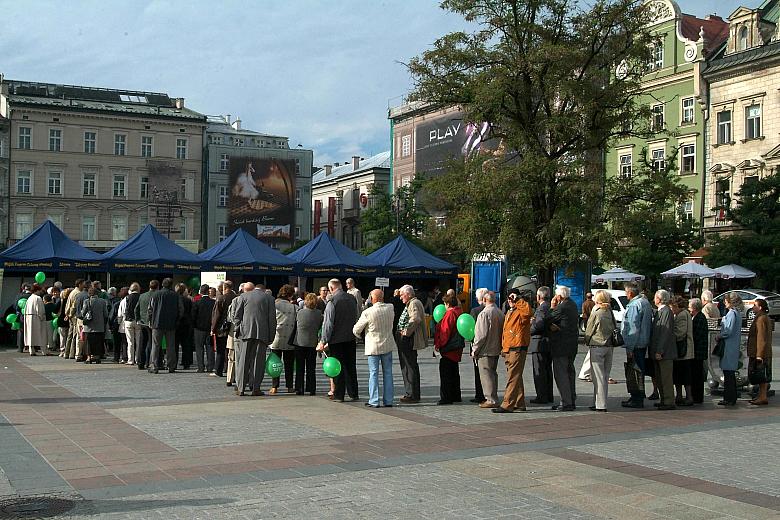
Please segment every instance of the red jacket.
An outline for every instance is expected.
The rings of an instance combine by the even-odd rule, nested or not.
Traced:
[[[435,327],[434,346],[437,351],[442,347],[447,344],[452,334],[458,334],[457,327],[457,319],[462,314],[462,310],[458,307],[452,307],[447,310],[443,318]],[[462,349],[459,349],[440,354],[455,362],[460,362],[462,355]]]

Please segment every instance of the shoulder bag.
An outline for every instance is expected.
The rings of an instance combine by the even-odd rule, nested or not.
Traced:
[[[625,343],[622,334],[617,326],[614,314],[611,309],[607,309],[607,312],[609,312],[612,319],[613,326],[613,330],[611,334],[610,341],[612,347],[622,347]]]

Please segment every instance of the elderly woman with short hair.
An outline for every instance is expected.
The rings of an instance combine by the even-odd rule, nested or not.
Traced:
[[[725,294],[724,303],[727,309],[727,313],[722,320],[719,336],[724,342],[723,355],[719,363],[724,375],[724,387],[723,400],[719,401],[717,405],[728,406],[735,406],[737,400],[736,373],[739,363],[740,339],[742,319],[742,313],[744,306],[741,297],[734,291]]]
[[[654,301],[657,308],[653,321],[653,326],[650,345],[648,353],[654,361],[655,374],[660,395],[660,402],[654,405],[660,410],[676,410],[674,391],[673,368],[674,361],[677,357],[677,348],[674,331],[674,316],[669,306],[670,300],[670,295],[668,291],[662,289],[655,292]]]
[[[616,323],[611,309],[609,293],[601,289],[595,293],[593,300],[595,304],[591,311],[586,325],[585,336],[585,343],[589,348],[591,364],[594,400],[594,405],[589,408],[594,411],[607,412],[608,385],[609,375],[611,369],[615,344],[612,341],[612,334],[616,327]]]
[[[709,290],[704,290],[701,295],[702,309],[702,313],[706,319],[720,319],[721,317],[720,311],[718,305],[713,302],[713,293]]]
[[[693,406],[691,371],[694,358],[693,331],[692,317],[688,310],[688,301],[680,295],[674,297],[671,303],[671,308],[674,315],[674,329],[678,358],[674,361],[673,376],[676,394],[675,405],[680,406]]]
[[[693,297],[688,304],[688,309],[692,317],[693,335],[693,346],[694,356],[691,367],[691,394],[694,404],[702,404],[704,397],[704,386],[707,371],[706,366],[706,362],[709,356],[709,335],[707,319],[702,312],[703,307],[702,300]]]
[[[275,336],[270,346],[271,351],[277,355],[283,362],[286,388],[288,393],[294,393],[294,376],[295,348],[290,340],[295,328],[297,307],[291,301],[295,293],[294,287],[286,283],[279,290],[275,304],[277,325]],[[277,394],[280,383],[280,377],[274,377],[272,383],[271,394]]]
[[[295,387],[296,395],[302,395],[307,391],[312,397],[316,392],[316,374],[315,370],[316,360],[316,346],[319,340],[319,331],[323,321],[323,313],[317,307],[317,296],[313,293],[307,293],[303,301],[304,306],[297,312],[296,321],[296,334],[294,340],[295,364]]]
[[[765,299],[755,299],[753,306],[753,310],[756,316],[752,323],[748,333],[747,352],[749,360],[749,372],[763,370],[766,381],[758,383],[759,389],[757,397],[750,401],[750,405],[768,405],[768,387],[772,377],[771,371],[772,365],[772,325],[771,320],[767,314],[769,305]]]

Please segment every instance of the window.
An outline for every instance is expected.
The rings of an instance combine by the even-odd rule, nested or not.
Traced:
[[[61,214],[55,214],[53,215],[47,215],[47,220],[51,221],[56,226],[61,229],[63,225],[63,215]]]
[[[659,104],[652,107],[652,117],[651,122],[652,126],[652,130],[657,131],[661,131],[664,127],[664,104]]]
[[[120,100],[124,102],[143,103],[147,103],[147,97],[145,96],[134,95],[124,94],[120,94]]]
[[[140,186],[139,195],[140,199],[147,199],[149,192],[149,176],[145,176],[140,178]]]
[[[761,105],[752,105],[745,108],[746,117],[746,139],[755,139],[761,137]]]
[[[127,217],[122,215],[112,215],[112,240],[117,241],[123,241],[127,239]]]
[[[144,227],[144,226],[148,224],[148,214],[144,212],[138,214],[138,229],[140,229]]]
[[[31,192],[32,173],[31,170],[18,170],[17,173],[17,194],[30,194]]]
[[[690,124],[694,123],[694,98],[692,97],[682,99],[682,124]]]
[[[749,31],[747,27],[743,27],[739,30],[738,45],[738,50],[746,50],[748,47],[748,39]]]
[[[180,200],[185,200],[188,198],[186,197],[187,191],[187,180],[184,178],[182,178],[180,184],[179,196]]]
[[[402,138],[402,145],[401,156],[404,157],[411,155],[411,135],[403,135]]]
[[[228,187],[224,185],[220,185],[218,189],[218,204],[217,202],[218,207],[226,207],[228,199]]]
[[[294,236],[295,240],[299,240],[301,237],[301,226],[295,226]]]
[[[122,156],[126,155],[126,142],[127,136],[122,134],[115,134],[114,151],[114,155]]]
[[[90,172],[83,172],[83,196],[91,197],[96,195],[96,180],[97,174]]]
[[[19,135],[18,133],[19,140],[18,149],[31,149],[31,142],[32,128],[28,127],[19,127]]]
[[[126,176],[123,174],[113,174],[113,198],[126,198]]]
[[[227,225],[225,224],[219,224],[217,227],[217,233],[218,241],[224,241],[227,236]]]
[[[650,60],[648,64],[648,68],[650,71],[659,69],[663,68],[664,62],[664,50],[662,42],[658,42],[651,47],[651,55]]]
[[[91,154],[96,153],[96,132],[92,132],[86,131],[88,132],[84,132],[84,153]]]
[[[657,172],[663,171],[666,167],[665,162],[665,150],[662,148],[651,150],[651,165],[653,170]]]
[[[685,221],[693,221],[694,200],[690,198],[680,205],[680,214],[681,218]]]
[[[716,182],[716,186],[715,193],[716,198],[715,203],[717,207],[722,208],[728,208],[730,205],[730,179],[721,179]]]
[[[688,144],[681,147],[682,156],[681,163],[681,173],[691,173],[695,172],[695,144]]]
[[[732,114],[731,110],[725,110],[717,113],[717,144],[728,144],[732,142]]]
[[[221,154],[220,159],[220,165],[219,167],[220,171],[228,171],[229,167],[229,155],[227,154]]]
[[[753,186],[759,182],[759,177],[756,175],[751,175],[744,178],[742,186],[739,194],[741,199],[749,199],[755,196],[750,194],[752,185]]]
[[[61,151],[62,131],[61,129],[49,129],[49,151],[54,151],[56,152]]]
[[[81,240],[92,241],[96,240],[96,217],[93,215],[86,215],[82,217],[82,225]]]
[[[180,228],[179,232],[181,241],[182,240],[186,240],[187,238],[187,219],[182,217],[181,222]]]
[[[147,158],[152,157],[153,153],[153,136],[141,136],[141,156]]]
[[[294,160],[295,168],[295,173],[296,175],[300,175],[301,171],[300,166],[300,160],[301,159],[297,158]]]
[[[632,173],[632,154],[627,154],[625,155],[620,155],[619,160],[620,175],[625,178],[631,177]]]
[[[62,172],[58,171],[48,171],[47,187],[47,191],[49,195],[62,195]]]
[[[295,208],[297,209],[301,209],[301,190],[296,188],[295,193]]]
[[[28,235],[32,230],[32,214],[26,213],[19,213],[15,215],[16,237],[17,239],[21,239]]]
[[[176,159],[187,159],[187,139],[183,138],[177,138],[176,143]]]

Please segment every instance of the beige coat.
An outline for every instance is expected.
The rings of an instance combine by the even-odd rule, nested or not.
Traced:
[[[683,358],[677,358],[681,360],[690,360],[694,358],[693,328],[691,315],[688,310],[684,309],[675,315],[674,322],[674,326],[675,340],[678,341],[686,340],[687,347],[686,354]]]
[[[590,347],[612,347],[611,341],[612,333],[615,328],[615,323],[611,308],[608,303],[605,305],[601,304],[596,306],[592,309],[586,325],[585,338],[585,344]]]
[[[486,304],[484,309],[478,316],[476,321],[474,338],[473,343],[473,353],[475,360],[484,357],[496,357],[500,355],[502,350],[502,343],[504,316],[500,309],[494,303]]]
[[[353,328],[353,333],[358,337],[364,336],[365,348],[365,356],[386,354],[395,350],[396,346],[393,334],[394,310],[392,304],[380,303],[375,303],[364,311]]]
[[[48,336],[46,328],[47,326],[44,303],[42,298],[35,294],[31,294],[28,298],[24,311],[24,344],[28,347],[34,346],[41,347],[46,347],[48,343]]]
[[[709,301],[702,309],[702,313],[706,319],[720,319],[721,317],[718,307],[715,303]]]
[[[423,305],[419,299],[415,297],[408,302],[406,307],[409,318],[409,323],[405,332],[401,334],[407,337],[412,336],[414,341],[413,346],[413,350],[419,350],[427,348],[427,339],[428,335],[425,318],[425,313]]]
[[[762,314],[754,319],[749,330],[747,346],[747,354],[749,358],[761,358],[766,361],[771,361],[772,357],[772,332],[773,328],[772,321],[766,314]]]

